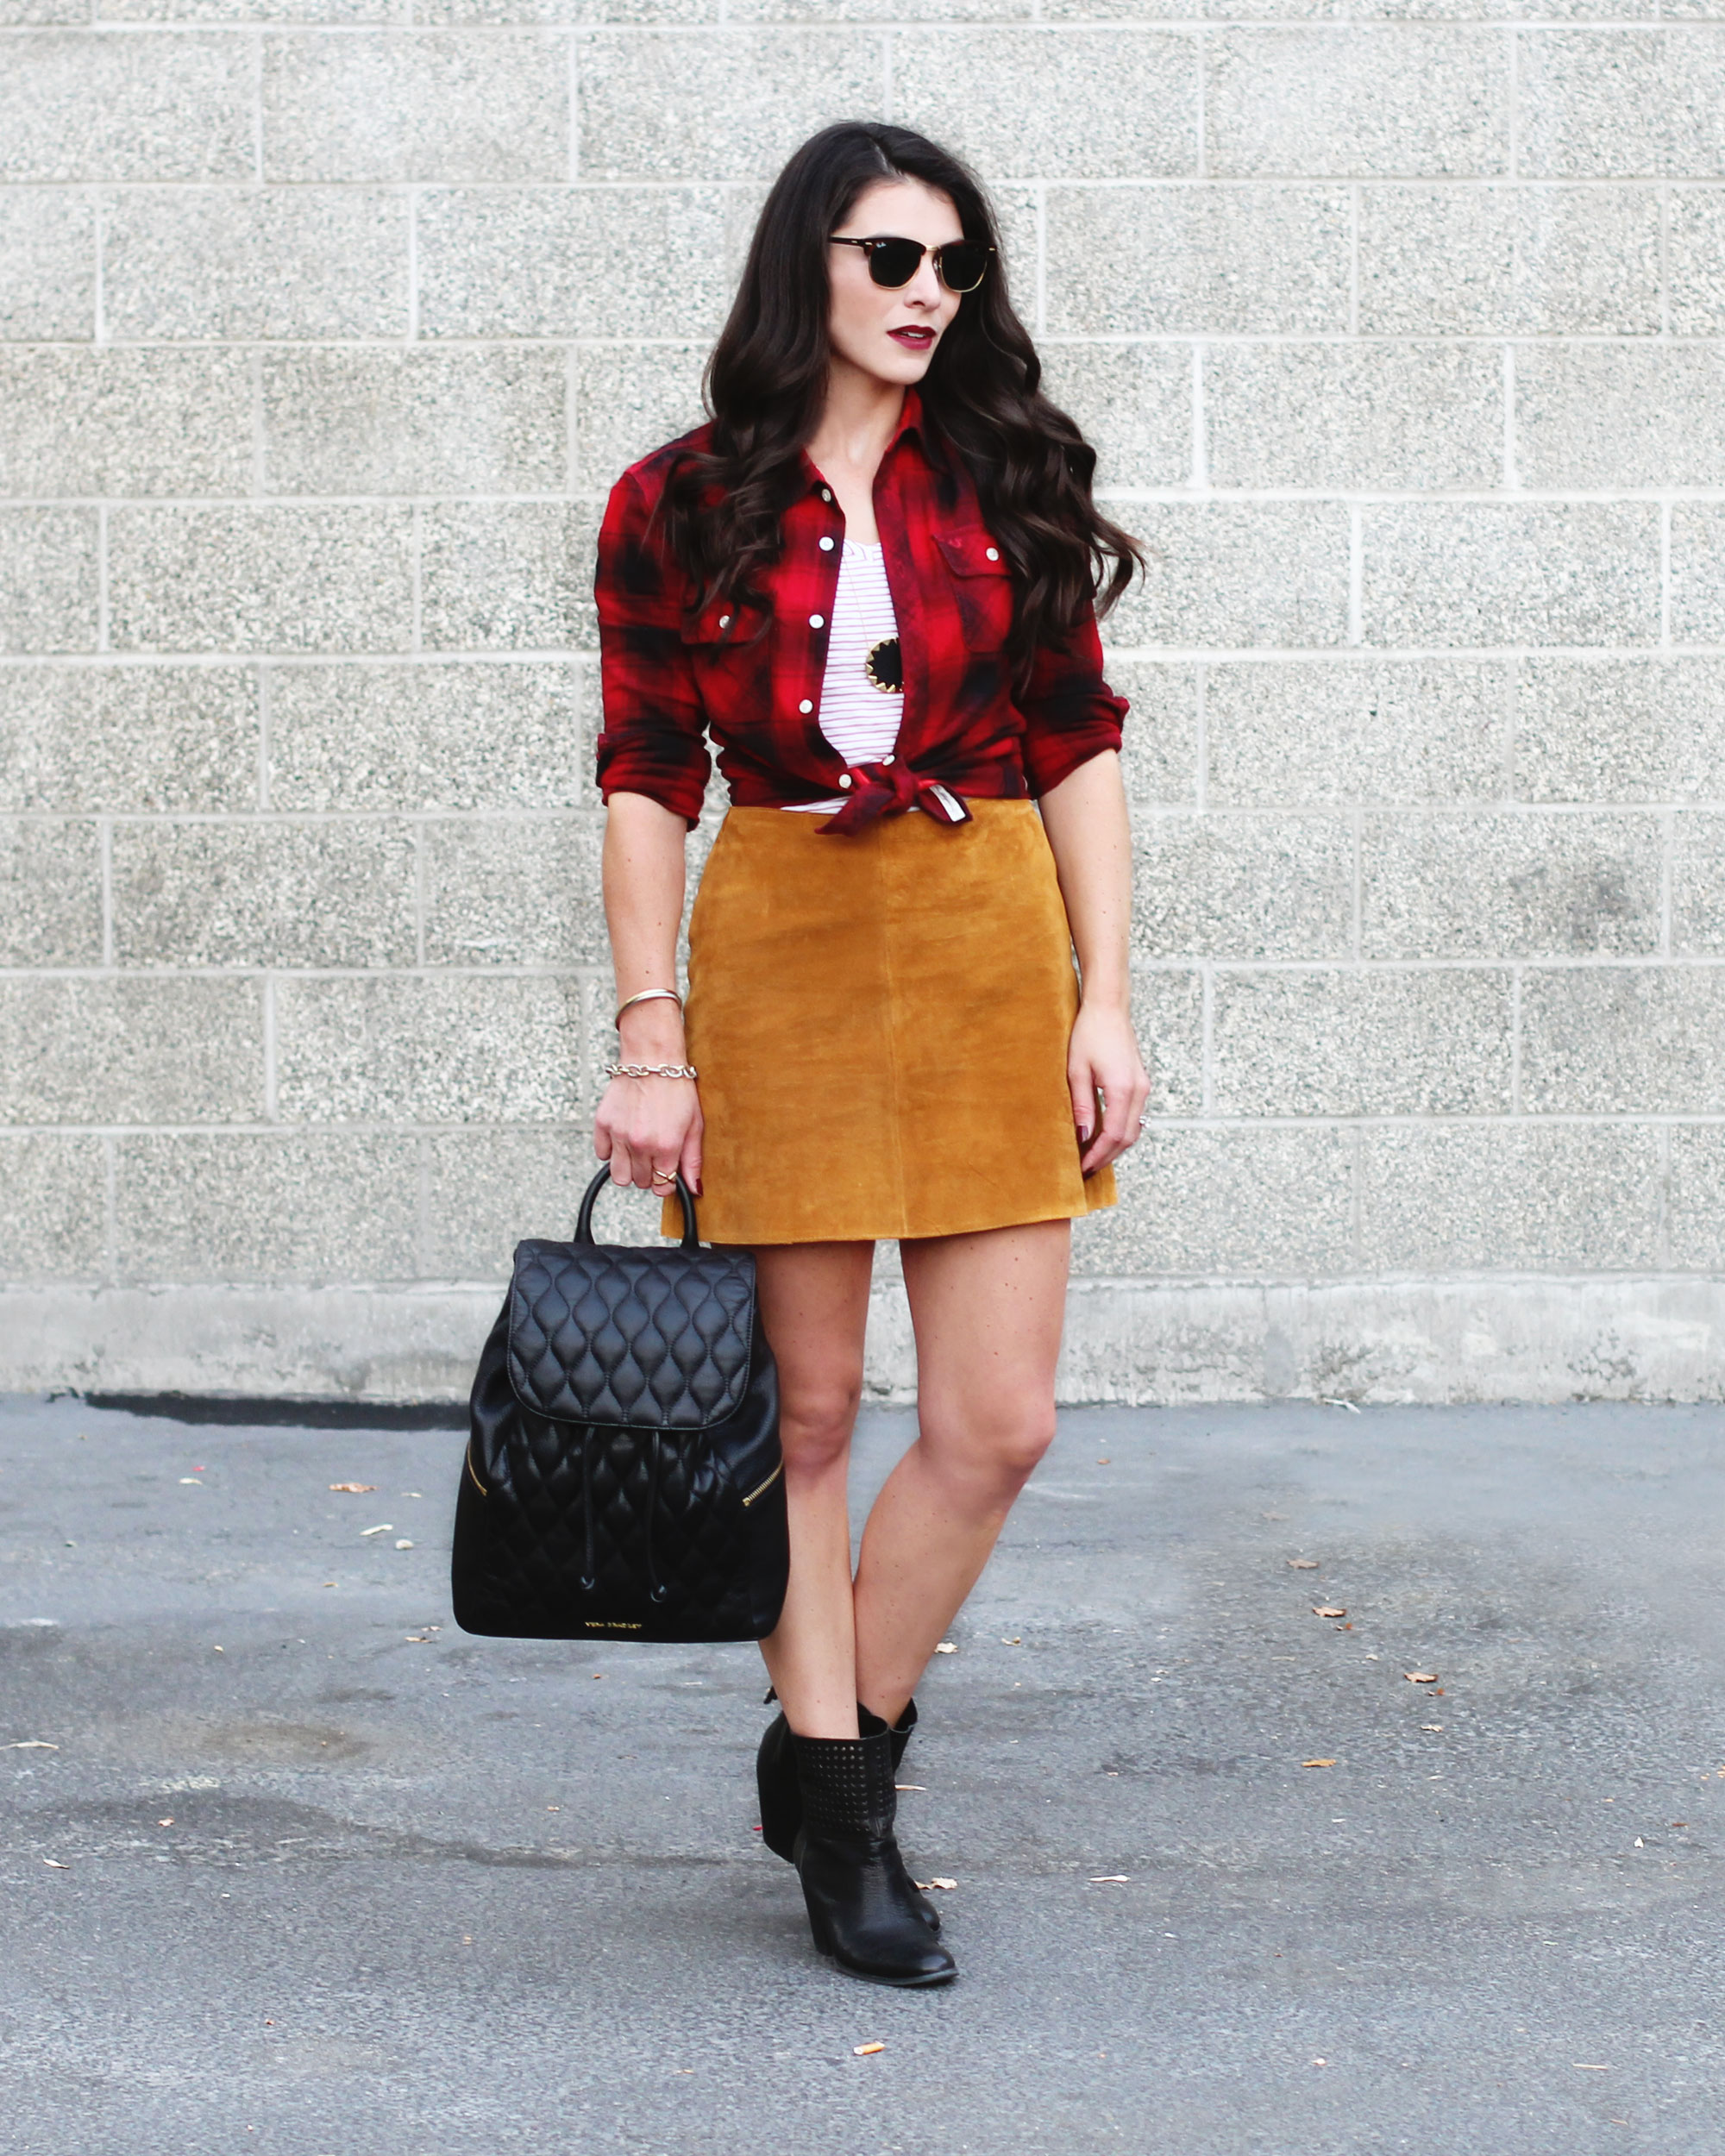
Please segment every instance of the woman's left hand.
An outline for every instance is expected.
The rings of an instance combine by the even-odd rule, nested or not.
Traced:
[[[1151,1084],[1127,1012],[1120,1007],[1082,1004],[1071,1031],[1069,1048],[1068,1076],[1075,1121],[1081,1146],[1081,1171],[1087,1176],[1112,1163],[1137,1142]]]

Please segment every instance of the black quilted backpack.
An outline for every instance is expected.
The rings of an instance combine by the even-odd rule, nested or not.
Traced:
[[[787,1587],[788,1553],[775,1361],[759,1324],[754,1259],[746,1252],[700,1246],[692,1194],[678,1177],[686,1232],[677,1248],[596,1245],[591,1216],[608,1167],[586,1188],[572,1244],[529,1239],[518,1245],[508,1295],[483,1351],[471,1395],[469,1442],[461,1478],[451,1562],[455,1619],[468,1633],[530,1638],[703,1641],[759,1639],[775,1627]]]

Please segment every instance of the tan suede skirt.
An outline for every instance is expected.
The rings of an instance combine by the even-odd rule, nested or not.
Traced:
[[[706,863],[692,915],[687,1030],[706,1123],[700,1232],[711,1242],[748,1244],[932,1237],[1082,1215],[1114,1202],[1113,1170],[1082,1177],[1064,1069],[1077,992],[1068,924],[1041,818],[1029,801],[971,799],[972,822],[947,827],[917,812],[883,820],[856,837],[823,836],[821,815],[733,807]],[[667,1206],[666,1232],[681,1227]]]

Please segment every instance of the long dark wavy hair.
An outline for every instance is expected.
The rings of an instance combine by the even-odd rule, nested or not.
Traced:
[[[982,285],[963,298],[919,386],[925,413],[972,476],[988,525],[1014,573],[1014,619],[1009,650],[1022,674],[1038,645],[1062,643],[1091,601],[1105,614],[1143,561],[1136,542],[1098,511],[1091,494],[1096,456],[1073,421],[1040,392],[1041,366],[1030,337],[1010,304],[995,222],[980,183],[958,159],[911,129],[863,121],[831,125],[804,142],[782,170],[760,214],[739,290],[704,374],[704,401],[713,424],[709,451],[685,453],[668,481],[663,510],[668,541],[704,607],[722,598],[762,604],[756,577],[781,552],[782,516],[802,486],[799,453],[816,431],[829,382],[829,239],[871,185],[912,178],[950,199],[966,238],[997,249]]]

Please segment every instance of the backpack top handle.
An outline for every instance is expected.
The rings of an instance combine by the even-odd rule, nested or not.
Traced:
[[[609,1163],[601,1166],[588,1185],[580,1204],[574,1241],[579,1244],[593,1244],[593,1213],[599,1194],[612,1180]],[[684,1231],[680,1247],[686,1252],[696,1252],[701,1248],[698,1234],[694,1198],[679,1170],[675,1172],[675,1188],[683,1210]]]

